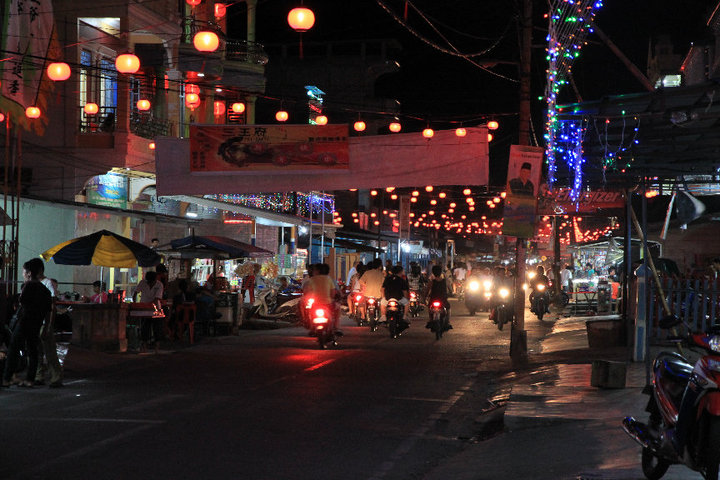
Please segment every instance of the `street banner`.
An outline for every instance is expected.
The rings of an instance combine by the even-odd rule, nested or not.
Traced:
[[[399,239],[410,239],[410,213],[411,203],[409,195],[400,195],[399,198],[399,211],[398,215],[399,227]]]
[[[541,194],[538,200],[538,215],[589,214],[596,213],[607,210],[618,209],[623,209],[625,205],[623,193],[618,191],[602,191],[598,190],[581,192],[577,202],[572,201],[569,188],[560,188],[552,191],[546,191]]]
[[[349,166],[348,141],[348,125],[190,125],[190,144],[191,154],[190,171],[194,173],[211,172],[271,174],[296,174],[303,171],[312,171],[347,170]]]
[[[507,193],[514,193],[527,194],[533,196],[537,196],[541,178],[542,163],[544,154],[544,148],[538,147],[519,145],[511,145],[510,154],[508,165],[508,178]]]
[[[348,139],[349,155],[349,169],[337,169],[295,170],[292,175],[276,174],[277,170],[256,171],[248,172],[237,168],[226,171],[191,171],[191,148],[189,140],[166,137],[156,139],[157,191],[159,195],[189,195],[299,191],[336,190],[356,188],[362,189],[392,187],[414,187],[420,185],[486,185],[488,181],[488,148],[486,127],[466,128],[466,137],[457,137],[454,130],[436,131],[433,138],[426,139],[418,132],[376,136],[352,137]],[[329,126],[317,126],[322,129]]]
[[[522,238],[531,238],[535,236],[536,209],[537,199],[533,196],[512,194],[508,193],[505,199],[504,208],[504,215],[502,231],[502,235],[512,236]]]

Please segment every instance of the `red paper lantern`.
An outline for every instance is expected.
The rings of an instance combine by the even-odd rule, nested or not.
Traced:
[[[0,122],[3,122],[5,119],[5,115],[2,113],[0,113]]]
[[[136,55],[129,53],[117,56],[115,64],[117,71],[121,73],[130,74],[135,73],[139,70],[140,66],[140,60]]]
[[[195,6],[199,5],[202,1],[203,0],[186,0],[186,3],[189,5],[194,7]]]
[[[196,33],[193,39],[193,43],[195,47],[198,51],[205,52],[212,52],[216,50],[219,46],[219,39],[216,33],[209,31],[201,31]]]
[[[487,138],[488,142],[492,141],[494,137],[493,136],[492,134],[488,133],[488,134]]]
[[[488,122],[487,126],[489,130],[495,130],[499,128],[499,124],[498,122],[493,120]]]
[[[200,98],[198,94],[196,93],[190,93],[186,94],[185,99],[186,106],[192,109],[197,108],[200,104]]]
[[[396,133],[400,132],[402,128],[401,124],[398,122],[393,122],[389,124],[389,127],[388,127],[391,132]]]
[[[216,3],[214,7],[214,13],[216,18],[223,18],[226,14],[226,4],[222,3]]]
[[[41,110],[37,107],[33,106],[31,106],[26,108],[26,112],[25,113],[27,118],[34,119],[35,119],[39,118],[41,114]]]
[[[221,116],[225,114],[226,108],[225,102],[221,101],[215,101],[214,104],[214,115],[217,116]]]
[[[311,29],[315,22],[315,17],[313,11],[307,8],[299,7],[291,10],[288,15],[288,25],[296,31],[301,33]]]
[[[366,129],[366,125],[365,122],[361,121],[358,121],[354,123],[354,130],[361,132],[365,130]]]
[[[153,142],[151,142],[150,144],[149,142],[148,148],[151,150],[155,150],[156,146],[157,145]]]
[[[188,82],[185,86],[185,93],[188,94],[198,94],[199,96],[200,91],[200,87],[197,85],[189,83]]]
[[[425,128],[422,133],[423,137],[427,138],[428,139],[432,138],[434,135],[434,130],[430,128]]]
[[[465,137],[467,133],[465,128],[457,128],[455,131],[456,136],[459,137]]]
[[[315,117],[315,121],[317,125],[325,125],[328,123],[328,119],[326,116],[322,115]]]
[[[231,105],[231,108],[234,113],[239,114],[243,113],[244,112],[246,108],[244,103],[240,102],[236,102]]]
[[[93,115],[98,113],[99,109],[98,105],[95,103],[86,103],[84,106],[84,112],[88,115]]]
[[[146,111],[150,109],[151,107],[151,102],[146,99],[142,99],[137,102],[136,107],[137,105],[138,110],[142,111]]]
[[[48,65],[47,69],[47,73],[49,78],[54,81],[63,81],[68,79],[71,74],[71,70],[68,64],[63,62],[56,62]]]
[[[289,116],[288,112],[283,110],[277,111],[275,116],[276,120],[280,122],[284,122],[288,120]]]

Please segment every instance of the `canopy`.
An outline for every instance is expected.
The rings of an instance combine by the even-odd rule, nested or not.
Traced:
[[[194,235],[170,241],[171,249],[166,252],[171,253],[179,253],[182,258],[247,258],[270,257],[275,256],[273,252],[242,242],[227,237],[217,236],[194,236]]]
[[[72,239],[57,245],[42,253],[41,257],[46,261],[53,259],[56,264],[71,265],[94,265],[106,267],[131,268],[138,267],[151,267],[160,263],[161,257],[151,248],[127,238],[106,230],[101,231],[85,236]]]

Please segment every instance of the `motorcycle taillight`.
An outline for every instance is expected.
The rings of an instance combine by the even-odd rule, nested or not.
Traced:
[[[362,298],[362,296],[361,295],[357,295],[356,297],[356,301],[360,301]]]
[[[441,305],[441,303],[436,301],[437,302],[433,302],[432,306],[435,308],[439,308]]]
[[[370,298],[372,299],[368,299],[368,303],[370,304],[374,304],[374,299]]]
[[[328,323],[328,319],[324,317],[318,317],[313,319],[313,324],[326,324]]]

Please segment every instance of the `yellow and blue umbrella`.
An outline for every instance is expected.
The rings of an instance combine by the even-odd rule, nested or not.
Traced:
[[[161,257],[151,248],[127,238],[106,230],[101,231],[85,236],[69,240],[53,247],[40,255],[46,261],[53,259],[56,264],[71,265],[92,265],[121,268],[148,267],[154,266],[160,263]]]

